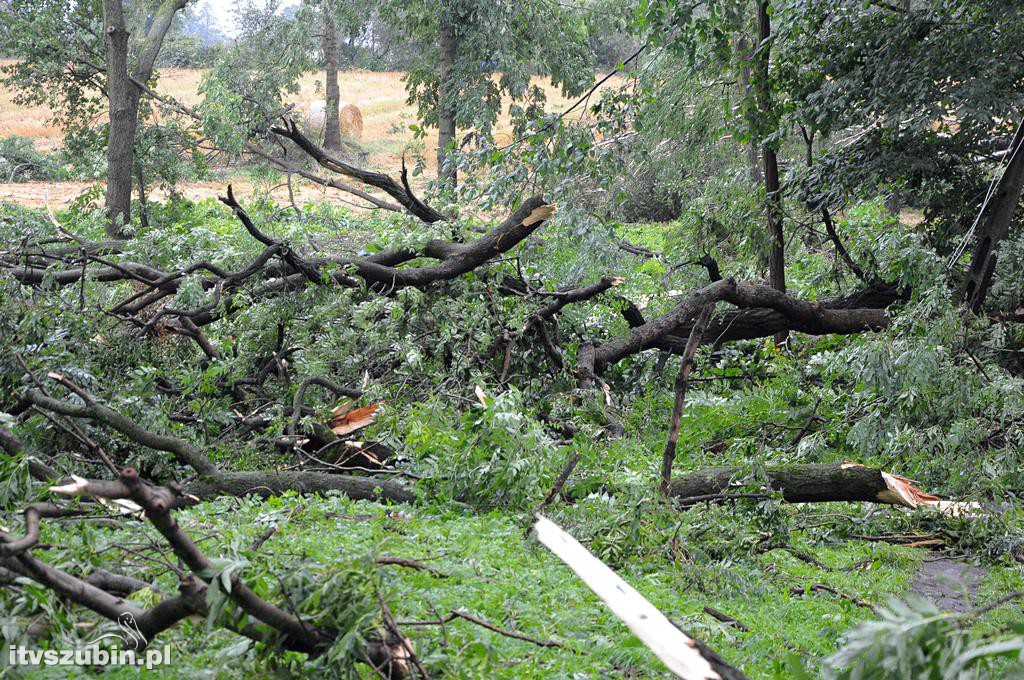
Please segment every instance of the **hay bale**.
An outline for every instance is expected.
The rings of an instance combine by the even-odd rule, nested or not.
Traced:
[[[361,138],[363,129],[363,119],[360,109],[355,105],[344,102],[340,102],[339,127],[342,135],[357,140]],[[303,127],[307,133],[312,133],[322,137],[326,121],[326,100],[319,99],[311,102],[305,110],[302,120]]]
[[[355,140],[360,140],[363,132],[363,119],[360,108],[356,105],[342,102],[340,107],[339,118],[341,133]]]

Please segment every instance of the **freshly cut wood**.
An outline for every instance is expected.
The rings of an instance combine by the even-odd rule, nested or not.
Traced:
[[[638,592],[570,535],[542,515],[538,515],[534,527],[538,540],[570,567],[608,606],[614,614],[624,621],[636,637],[655,653],[675,675],[686,680],[738,680],[746,677],[697,640],[689,637]]]
[[[863,501],[897,505],[913,508],[930,507],[952,514],[967,514],[980,508],[977,504],[949,501],[924,493],[908,479],[853,462],[828,464],[807,464],[781,467],[767,470],[767,482],[771,489],[781,491],[785,500],[791,502]],[[728,500],[730,491],[744,485],[733,481],[741,471],[739,467],[712,467],[672,480],[670,495],[684,500]]]
[[[334,409],[329,424],[331,431],[338,436],[349,434],[365,427],[373,423],[376,417],[376,413],[380,406],[380,403],[373,403],[365,407],[350,410],[350,404],[339,406]]]

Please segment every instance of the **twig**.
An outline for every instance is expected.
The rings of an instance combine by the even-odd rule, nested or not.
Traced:
[[[449,575],[414,559],[383,555],[379,555],[375,559],[376,564],[398,566],[425,571],[438,578],[448,578]]]
[[[870,603],[864,600],[822,583],[812,583],[805,587],[795,587],[790,589],[790,593],[794,595],[802,595],[809,591],[814,592],[827,592],[853,603],[858,606],[869,609],[877,614],[877,608]]]
[[[274,525],[269,527],[258,537],[251,543],[250,550],[253,552],[259,550],[265,542],[271,538],[278,530],[278,526]]]
[[[770,544],[763,547],[763,552],[769,552],[778,549],[789,553],[799,560],[812,565],[820,569],[831,571],[834,569],[823,563],[807,553],[791,546],[782,544]]]
[[[995,609],[1011,601],[1024,597],[1024,590],[1016,590],[1005,594],[989,603],[973,609],[970,613],[970,618],[972,619]]]
[[[528,636],[518,632],[501,628],[482,619],[461,610],[451,610],[447,616],[435,620],[419,621],[404,621],[399,623],[404,626],[441,626],[454,620],[460,618],[480,626],[486,629],[503,636],[531,643],[538,646],[548,648],[565,648],[564,644],[551,640],[542,640]]]
[[[538,512],[542,512],[560,495],[565,484],[581,458],[581,452],[574,451],[569,458],[559,475],[555,480],[551,489],[539,508]]]
[[[739,630],[745,632],[750,631],[749,627],[736,619],[710,606],[704,605],[703,611],[717,620],[723,623],[731,624]]]

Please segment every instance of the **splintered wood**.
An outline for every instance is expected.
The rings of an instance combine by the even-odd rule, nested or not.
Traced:
[[[570,567],[607,605],[647,647],[651,649],[674,674],[686,680],[720,680],[721,676],[703,654],[697,642],[686,635],[674,625],[656,608],[639,593],[571,536],[545,517],[538,515],[534,527],[538,540]]]

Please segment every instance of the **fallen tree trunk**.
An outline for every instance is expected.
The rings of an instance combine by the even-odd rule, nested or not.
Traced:
[[[785,501],[796,503],[845,501],[850,502],[870,502],[914,507],[927,506],[947,510],[957,509],[961,504],[951,503],[922,492],[907,479],[872,468],[849,462],[823,464],[803,464],[774,468],[767,471],[767,488],[781,492]],[[721,501],[745,497],[763,497],[763,494],[729,493],[729,489],[736,489],[739,485],[733,481],[742,471],[737,467],[711,467],[672,480],[670,494],[686,506],[705,501]]]
[[[861,501],[892,503],[888,496],[889,490],[882,476],[882,470],[857,466],[845,467],[841,464],[805,464],[767,470],[768,487],[782,492],[784,500],[791,502]],[[729,489],[736,488],[732,481],[741,470],[737,467],[726,466],[709,468],[672,480],[669,494],[682,500],[720,494],[725,496]]]
[[[801,332],[814,335],[833,334],[850,334],[886,328],[889,320],[886,308],[897,300],[905,299],[906,291],[893,286],[882,287],[819,303],[799,299],[768,287],[749,283],[736,283],[734,279],[728,278],[715,282],[684,297],[667,313],[652,320],[645,320],[635,305],[627,305],[622,312],[631,327],[629,332],[594,348],[593,371],[599,375],[623,358],[648,349],[659,349],[683,355],[698,309],[711,302],[726,301],[742,308],[715,315],[703,336],[703,342],[710,344],[728,341],[772,336],[783,330]]]

